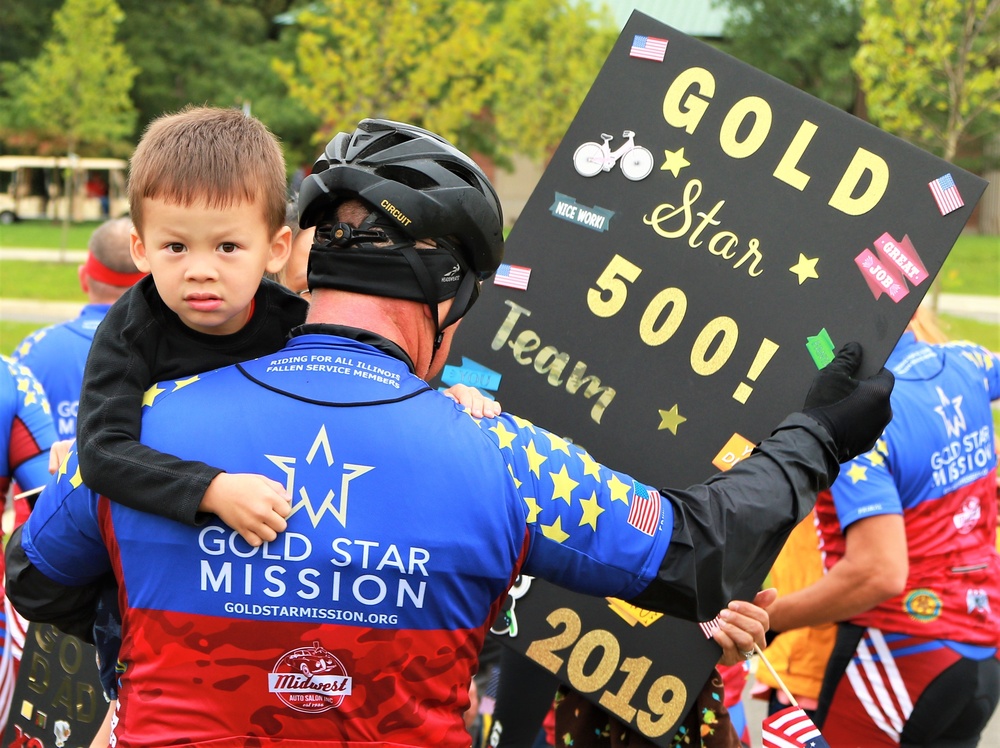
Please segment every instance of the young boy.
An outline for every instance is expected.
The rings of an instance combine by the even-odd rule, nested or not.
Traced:
[[[203,463],[179,460],[139,444],[142,408],[153,404],[158,390],[152,384],[173,381],[176,388],[196,374],[273,352],[282,345],[289,330],[304,321],[307,302],[277,284],[262,280],[264,273],[280,270],[289,255],[291,230],[285,225],[286,193],[284,160],[279,144],[262,123],[231,109],[189,108],[152,122],[131,159],[128,189],[132,221],[131,252],[137,268],[152,274],[132,288],[113,306],[97,332],[86,365],[78,417],[77,445],[83,481],[115,502],[190,524],[198,524],[201,512],[215,513],[254,547],[282,532],[291,505],[282,485],[258,475],[227,473]]]

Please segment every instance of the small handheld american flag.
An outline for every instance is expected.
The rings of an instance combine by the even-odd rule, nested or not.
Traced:
[[[762,727],[762,743],[765,748],[831,748],[823,737],[819,730],[800,706],[791,706],[765,718]]]

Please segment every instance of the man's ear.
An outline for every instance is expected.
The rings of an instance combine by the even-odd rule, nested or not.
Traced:
[[[138,271],[145,273],[150,273],[150,266],[146,254],[146,249],[142,239],[134,225],[130,230],[129,241],[130,239],[130,254],[135,265]]]
[[[78,276],[80,287],[84,294],[89,294],[89,277],[85,271],[85,266],[81,264],[78,267]]]
[[[280,271],[286,264],[290,256],[292,241],[292,229],[285,224],[272,238],[268,260],[265,268],[267,272],[276,273]]]

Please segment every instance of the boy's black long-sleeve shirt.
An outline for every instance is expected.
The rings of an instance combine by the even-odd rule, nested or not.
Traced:
[[[163,302],[149,276],[132,287],[113,305],[96,332],[86,364],[78,414],[77,447],[82,478],[89,487],[120,504],[190,524],[197,524],[198,508],[210,483],[222,470],[197,461],[182,460],[139,443],[144,393],[153,383],[184,378],[272,353],[283,345],[290,330],[304,322],[308,303],[281,285],[264,279],[255,296],[252,317],[242,329],[230,335],[207,335],[188,328]]]

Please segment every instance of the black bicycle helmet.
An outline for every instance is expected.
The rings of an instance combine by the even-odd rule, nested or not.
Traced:
[[[309,288],[327,288],[423,302],[430,308],[435,327],[434,351],[442,344],[443,330],[463,317],[479,297],[479,283],[494,273],[503,257],[502,214],[498,197],[480,167],[444,139],[421,128],[388,120],[364,119],[353,133],[339,133],[329,144],[301,186],[299,196],[300,227],[316,227],[307,273]],[[362,201],[371,212],[357,227],[339,220],[337,207],[350,198]],[[438,303],[454,299],[445,320],[438,320]],[[431,240],[435,246],[415,249],[419,240]]]
[[[364,119],[352,133],[341,132],[331,141],[314,165],[312,174],[302,182],[299,197],[300,226],[306,228],[330,221],[332,213],[340,202],[352,198],[361,199],[389,220],[378,222],[394,226],[412,240],[447,239],[453,243],[478,279],[485,280],[495,272],[503,257],[502,211],[500,202],[490,182],[477,164],[443,138],[419,127],[384,119]]]

